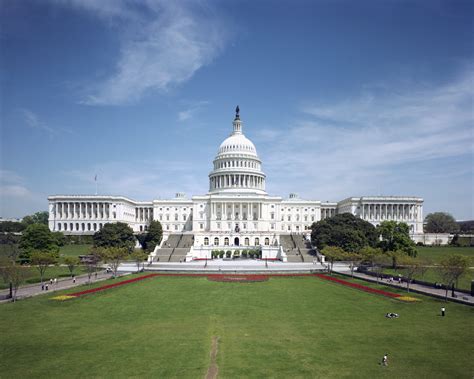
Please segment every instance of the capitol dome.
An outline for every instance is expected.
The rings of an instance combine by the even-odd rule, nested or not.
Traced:
[[[265,194],[265,175],[261,170],[261,162],[258,156],[255,146],[242,132],[242,123],[240,119],[239,108],[237,106],[235,118],[233,122],[233,131],[230,136],[223,141],[220,146],[216,157],[213,163],[214,167],[213,171],[209,174],[210,186],[209,193],[230,193],[228,192]]]

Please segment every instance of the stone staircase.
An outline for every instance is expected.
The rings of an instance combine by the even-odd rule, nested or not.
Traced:
[[[291,262],[298,263],[304,262],[304,258],[303,257],[300,253],[298,247],[295,242],[292,235],[288,234],[284,234],[286,235],[280,235],[280,243],[284,251],[287,255],[287,262]]]
[[[164,241],[161,248],[157,250],[155,259],[153,260],[156,262],[184,262],[187,254],[190,250],[193,245],[194,241],[194,235],[188,234],[171,234],[166,241]]]
[[[315,253],[312,248],[310,241],[308,241],[301,235],[290,235],[291,238],[294,244],[300,255],[303,262],[313,262],[313,261],[316,257]]]

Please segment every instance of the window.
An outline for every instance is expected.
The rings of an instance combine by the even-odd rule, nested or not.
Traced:
[[[229,238],[227,237],[225,237],[224,241],[224,245],[227,246],[229,246]]]
[[[162,221],[163,220],[163,216],[161,213],[159,216],[159,220]]]
[[[210,238],[206,237],[204,239],[204,245],[207,246],[209,245],[209,239]]]
[[[200,229],[202,230],[204,227],[203,223],[200,223]]]
[[[288,225],[288,231],[291,231],[291,227],[292,226]]]
[[[304,221],[307,221],[308,217],[306,214],[304,217]]]
[[[315,218],[313,214],[311,217],[311,221],[314,221]]]
[[[169,221],[169,215],[167,213],[166,218],[166,220]]]
[[[220,238],[216,237],[214,239],[214,246],[218,246],[219,244],[219,239]]]
[[[271,213],[271,219],[273,220],[275,218],[275,214],[273,213]]]
[[[255,246],[258,246],[260,244],[258,236],[256,239],[255,237]]]
[[[288,215],[288,221],[291,221],[291,215]]]
[[[178,221],[178,214],[175,214],[175,221]]]
[[[169,230],[169,224],[167,224],[166,227],[167,230]]]
[[[244,243],[245,246],[249,246],[249,238],[245,238]]]
[[[139,229],[141,233],[143,231],[142,227],[143,228],[140,224]]]
[[[58,223],[58,229],[60,232],[61,228],[61,223]]]
[[[221,223],[217,223],[217,229],[220,229],[221,227]]]
[[[274,230],[275,229],[275,225],[273,222],[271,225],[271,229]]]
[[[267,247],[269,244],[269,238],[268,237],[264,239],[266,240],[264,242]]]
[[[186,215],[183,215],[183,221],[186,221]]]
[[[174,228],[176,230],[178,230],[178,225],[175,225]]]

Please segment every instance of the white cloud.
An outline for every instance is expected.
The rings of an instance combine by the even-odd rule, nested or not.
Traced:
[[[139,4],[133,1],[119,0],[115,1],[71,0],[56,0],[61,3],[68,4],[90,12],[116,27],[122,33],[120,52],[114,74],[91,88],[83,103],[90,105],[119,105],[138,101],[146,92],[155,90],[164,92],[187,81],[202,67],[210,63],[223,49],[227,36],[226,28],[214,11],[204,2],[178,2],[155,0],[144,1]]]
[[[303,189],[304,195],[318,199],[339,200],[346,196],[366,195],[383,193],[396,195],[400,188],[407,194],[423,196],[437,188],[430,188],[432,178],[424,176],[425,188],[417,176],[427,174],[421,171],[417,174],[417,168],[426,170],[425,166],[431,164],[429,176],[439,173],[449,175],[447,166],[437,166],[435,162],[471,155],[466,163],[472,176],[474,118],[472,109],[474,90],[473,82],[474,72],[470,70],[450,84],[436,87],[414,87],[402,91],[394,86],[382,93],[365,93],[358,97],[333,104],[306,104],[302,109],[302,114],[288,129],[283,137],[280,130],[265,129],[257,138],[266,144],[259,148],[269,179],[270,189],[287,192]],[[465,188],[464,200],[469,201],[471,189]],[[461,176],[461,171],[454,168]]]
[[[178,119],[181,123],[182,122],[186,121],[192,118],[204,107],[210,103],[207,101],[199,101],[190,104],[187,109],[183,110],[178,113]]]
[[[53,135],[55,132],[55,130],[40,120],[37,114],[28,109],[25,108],[21,108],[18,110],[24,121],[29,127],[47,132],[49,135]]]

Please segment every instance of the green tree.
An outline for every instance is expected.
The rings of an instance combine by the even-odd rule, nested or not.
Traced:
[[[439,270],[444,282],[446,289],[446,299],[447,301],[448,289],[449,287],[453,287],[454,285],[459,279],[461,277],[467,273],[469,269],[469,258],[465,256],[458,254],[451,254],[444,257],[440,262],[440,266]]]
[[[459,225],[451,214],[444,212],[435,212],[427,215],[425,219],[425,226],[424,230],[428,233],[457,233],[460,229]]]
[[[20,265],[14,261],[3,256],[0,260],[0,274],[5,282],[10,284],[11,291],[10,292],[10,297],[14,303],[17,296],[17,292],[21,284],[31,275],[27,268]]]
[[[58,231],[54,232],[52,232],[52,235],[56,243],[59,247],[62,246],[66,245],[67,241],[66,237],[62,232]]]
[[[112,248],[110,247],[121,248],[125,248],[128,252],[132,252],[135,246],[136,240],[135,236],[133,234],[133,230],[125,223],[117,222],[119,223],[113,223],[105,224],[102,229],[94,234],[93,238],[95,247]]]
[[[26,229],[21,236],[19,246],[21,250],[20,258],[24,260],[28,261],[30,257],[33,252],[47,252],[51,254],[56,254],[59,252],[59,248],[57,242],[55,238],[47,226],[43,224],[30,224]]]
[[[57,258],[54,254],[47,252],[34,251],[31,255],[30,260],[31,258],[31,264],[35,266],[38,270],[40,274],[41,282],[42,285],[44,281],[44,275],[48,267],[57,263]]]
[[[354,275],[354,271],[355,267],[359,265],[363,258],[362,254],[358,253],[350,252],[349,251],[346,255],[345,259],[349,262],[351,274],[352,278]]]
[[[111,247],[103,250],[103,260],[110,265],[111,269],[112,269],[113,277],[116,278],[118,269],[120,264],[128,255],[128,249],[121,247]]]
[[[145,262],[149,254],[147,254],[140,250],[136,249],[131,255],[132,260],[133,259],[137,266],[137,272],[139,272],[142,267],[144,260]]]
[[[393,221],[383,221],[377,227],[377,231],[381,239],[378,246],[385,252],[391,251],[394,252],[400,252],[410,256],[415,257],[417,253],[414,242],[410,238],[408,225],[406,223]]]
[[[163,236],[162,226],[160,222],[156,220],[150,222],[148,229],[148,232],[139,239],[143,249],[147,252],[151,252],[154,251],[155,247],[160,244]]]
[[[21,232],[25,229],[25,225],[20,222],[10,221],[3,221],[5,222],[0,222],[0,232],[3,233],[16,233]]]
[[[422,261],[417,258],[405,255],[400,258],[399,262],[403,269],[404,275],[407,279],[406,284],[407,282],[407,292],[409,292],[411,283],[414,278],[419,274],[421,274],[423,265]]]
[[[311,237],[312,244],[316,246],[321,250],[327,246],[336,246],[341,248],[346,251],[355,252],[366,246],[376,247],[378,235],[375,228],[372,224],[361,219],[349,213],[343,213],[330,218],[319,221],[311,226],[312,230]]]
[[[359,250],[359,254],[361,255],[362,262],[370,264],[372,267],[374,264],[374,262],[377,256],[384,254],[380,248],[375,248],[367,246],[363,248]]]
[[[28,226],[34,224],[42,224],[47,226],[48,224],[49,214],[46,210],[41,212],[37,212],[34,214],[23,217],[22,221],[21,221],[23,225]]]
[[[332,274],[334,261],[336,261],[343,260],[346,256],[346,252],[341,248],[337,246],[326,246],[321,250],[321,254],[325,256],[325,258],[329,261],[330,265],[330,269],[329,270]]]
[[[378,254],[373,257],[373,265],[372,263],[373,270],[376,274],[377,282],[378,283],[380,278],[382,275],[384,268],[385,267],[389,264],[390,260],[385,254]]]
[[[70,272],[71,278],[74,274],[74,271],[76,267],[80,264],[80,261],[78,257],[71,256],[67,256],[63,258],[63,262],[68,268]]]

